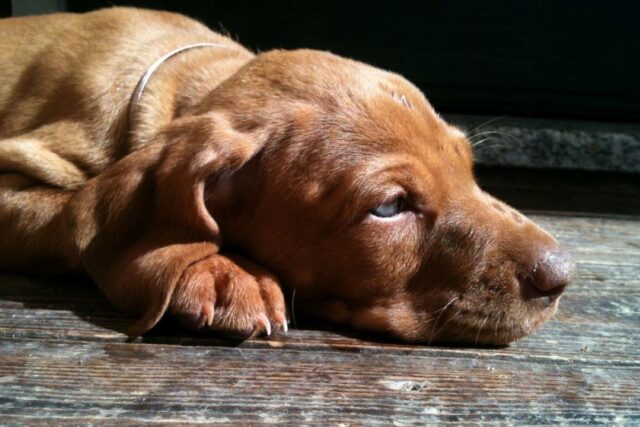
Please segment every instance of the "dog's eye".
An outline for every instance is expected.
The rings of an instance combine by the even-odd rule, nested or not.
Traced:
[[[403,211],[406,206],[406,200],[402,197],[398,197],[390,201],[383,203],[379,205],[375,208],[370,211],[371,214],[378,217],[385,218],[391,217],[397,215]]]

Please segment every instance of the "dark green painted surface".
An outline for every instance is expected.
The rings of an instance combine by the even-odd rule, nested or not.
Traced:
[[[387,1],[293,0],[265,1],[235,0],[197,1],[67,0],[68,10],[83,11],[113,4],[142,6],[179,11],[200,19],[215,29],[224,29],[249,47],[259,49],[308,47],[329,50],[402,73],[420,87],[439,110],[447,112],[544,116],[636,121],[640,118],[640,57],[638,50],[640,43],[640,3],[623,0],[552,1],[472,0]]]

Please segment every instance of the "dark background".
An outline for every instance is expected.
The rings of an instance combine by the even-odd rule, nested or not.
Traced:
[[[239,0],[195,1],[132,1],[66,0],[67,10],[80,12],[113,5],[130,5],[177,11],[196,18],[215,29],[228,32],[246,46],[256,50],[304,47],[328,50],[401,73],[420,87],[438,110],[442,112],[572,118],[617,121],[637,121],[640,117],[640,2],[616,0],[539,0],[460,0],[399,1],[279,0],[261,1]]]

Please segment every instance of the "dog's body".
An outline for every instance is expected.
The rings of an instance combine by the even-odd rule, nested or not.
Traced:
[[[407,340],[457,339],[504,343],[529,333],[555,311],[558,296],[573,274],[573,265],[551,236],[505,205],[480,192],[473,179],[470,148],[464,134],[441,121],[418,90],[398,75],[319,51],[273,51],[256,56],[238,44],[185,17],[167,13],[115,8],[82,15],[67,14],[0,20],[0,227],[4,241],[0,249],[0,267],[25,271],[86,270],[116,307],[141,316],[129,332],[135,336],[151,328],[167,310],[188,325],[247,335],[286,327],[284,300],[273,271],[290,291],[296,289],[296,307],[330,320],[365,329],[388,332]],[[164,61],[152,75],[139,100],[131,99],[143,73],[161,56],[180,48],[203,43],[210,45],[189,48]]]
[[[69,14],[3,20],[0,29],[0,76],[0,137],[4,139],[0,147],[1,171],[19,173],[21,177],[2,177],[11,181],[29,178],[47,185],[43,196],[52,188],[76,190],[111,164],[142,146],[175,116],[175,109],[196,103],[198,98],[209,92],[253,57],[250,52],[228,39],[214,33],[196,22],[175,14],[116,8],[84,16]],[[35,222],[30,222],[1,249],[3,267],[43,269],[42,261],[52,259],[51,269],[78,263],[73,252],[66,254],[60,246],[66,239],[48,231],[41,235],[36,233]],[[181,64],[185,58],[176,57],[155,73],[147,88],[137,123],[129,123],[129,106],[134,88],[147,67],[162,55],[176,48],[198,42],[211,42],[229,47],[189,52],[189,60],[196,59],[195,63]],[[166,76],[177,66],[191,81],[183,81],[174,75]],[[37,194],[35,204],[45,201]],[[47,215],[50,209],[34,210]],[[56,199],[60,191],[50,196]],[[4,226],[4,230],[19,230]]]

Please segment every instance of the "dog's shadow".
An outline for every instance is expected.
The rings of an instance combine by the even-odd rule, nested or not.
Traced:
[[[110,304],[91,280],[83,275],[66,275],[47,277],[0,272],[0,309],[5,315],[0,317],[0,321],[4,319],[15,328],[14,336],[20,336],[22,330],[34,337],[60,336],[60,320],[64,319],[64,327],[68,329],[62,333],[66,338],[91,339],[92,335],[100,336],[100,340],[145,342],[164,344],[211,344],[229,346],[238,346],[243,340],[217,336],[211,331],[192,331],[182,327],[171,315],[165,315],[157,325],[143,336],[132,339],[126,336],[126,330],[136,319],[119,311]],[[339,328],[320,328],[320,324],[297,314],[296,325],[301,328],[339,332]],[[105,330],[114,334],[104,334]],[[279,333],[278,337],[287,337]]]
[[[67,319],[64,323],[69,329],[69,335],[74,336],[90,334],[95,327],[123,334],[128,324],[135,320],[121,313],[110,305],[94,284],[87,277],[80,275],[67,275],[47,277],[0,272],[0,307],[13,309],[12,318],[17,329],[34,327],[35,334],[46,335],[49,328],[58,328],[54,321],[67,317],[65,312],[77,318],[73,320]],[[29,324],[36,317],[31,312],[38,314],[37,326]],[[25,313],[16,313],[17,310]],[[26,324],[21,324],[22,319]]]
[[[99,340],[118,341],[129,341],[164,344],[238,346],[248,341],[218,336],[210,331],[191,331],[183,327],[172,316],[167,315],[151,330],[142,336],[132,339],[126,336],[126,330],[136,319],[120,312],[110,304],[91,280],[83,275],[69,275],[46,277],[0,272],[0,308],[12,308],[12,314],[7,310],[1,310],[12,317],[11,322],[16,327],[16,331],[25,330],[34,337],[51,335],[60,336],[60,326],[55,324],[68,313],[76,319],[63,322],[67,330],[61,333],[67,338],[90,339],[94,336],[100,336]],[[296,341],[304,340],[304,331],[313,334],[316,342],[319,336],[339,343],[343,339],[364,339],[372,341],[388,342],[389,338],[360,335],[336,325],[328,324],[306,317],[300,313],[295,313],[295,322],[290,323],[291,333]],[[286,340],[289,335],[278,332],[277,338]],[[27,310],[22,314],[17,314],[15,310]],[[37,318],[29,311],[38,312]],[[105,329],[114,334],[104,334]],[[29,324],[37,320],[37,325]],[[258,342],[262,340],[248,340]],[[25,324],[21,325],[21,319]]]
[[[166,315],[153,329],[142,336],[133,339],[126,336],[126,330],[136,319],[120,312],[112,306],[88,278],[80,275],[68,275],[53,277],[28,276],[0,272],[0,307],[5,314],[0,316],[0,322],[11,316],[10,324],[17,330],[12,336],[27,335],[31,337],[64,337],[69,339],[162,344],[235,347],[239,346],[260,347],[269,346],[269,340],[259,339],[241,340],[218,336],[211,331],[190,331],[183,327],[171,315]],[[289,333],[276,332],[273,337],[286,347],[287,342],[293,345],[325,345],[350,351],[359,351],[360,346],[405,346],[406,344],[388,335],[357,331],[345,327],[309,317],[298,311],[291,318]],[[437,347],[454,348],[469,348],[463,343],[438,343]],[[63,322],[66,331],[60,331],[59,320],[64,317],[67,312],[76,319]],[[24,315],[16,314],[16,310],[27,310]],[[28,311],[38,312],[36,316]]]

